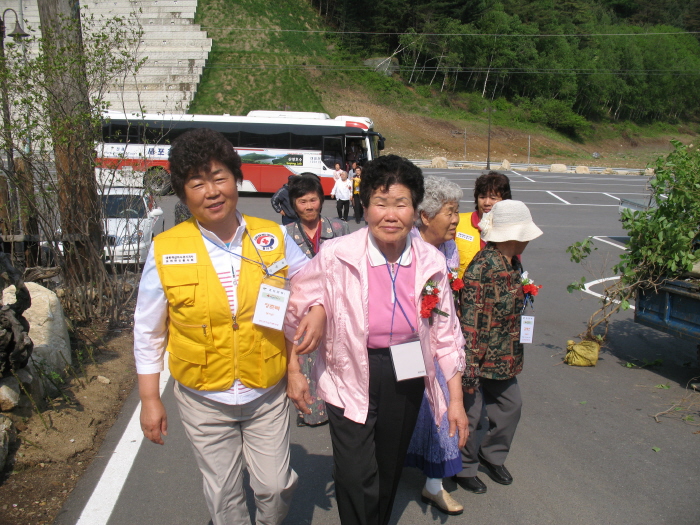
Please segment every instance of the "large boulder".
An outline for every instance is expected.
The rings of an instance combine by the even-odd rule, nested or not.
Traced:
[[[4,470],[5,465],[9,452],[10,448],[16,440],[16,431],[12,421],[6,416],[0,414],[0,472]]]
[[[576,166],[575,171],[576,174],[590,174],[590,170],[588,166],[580,165],[581,166]]]
[[[644,172],[645,177],[646,176],[650,176],[650,177],[655,175],[655,169],[653,168],[646,168]]]
[[[444,157],[436,157],[432,159],[430,168],[438,168],[447,169],[447,159]]]
[[[30,293],[32,303],[30,308],[23,313],[30,326],[29,335],[34,344],[32,359],[28,367],[32,376],[37,377],[42,374],[47,375],[53,372],[62,373],[67,365],[71,364],[71,353],[70,340],[64,315],[59,299],[54,292],[36,283],[28,282],[26,285]],[[9,286],[3,293],[3,301],[5,305],[14,301],[14,286]],[[36,370],[34,364],[41,367],[41,371]]]
[[[615,172],[612,168],[608,167],[602,171],[602,174],[615,174]]]
[[[567,166],[563,164],[552,164],[550,168],[550,172],[557,173],[566,173],[567,171]]]
[[[11,411],[20,403],[20,386],[18,381],[14,376],[11,376],[0,379],[0,411]]]
[[[511,165],[509,161],[506,159],[504,159],[501,164],[500,169],[503,170],[509,170],[511,169]]]

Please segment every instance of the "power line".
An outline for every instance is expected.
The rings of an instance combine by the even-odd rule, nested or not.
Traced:
[[[201,29],[207,31],[251,31],[287,33],[324,34],[353,35],[392,36],[470,36],[493,37],[525,37],[542,38],[565,37],[579,37],[583,38],[592,37],[629,36],[640,37],[674,35],[695,35],[700,34],[700,31],[655,32],[635,33],[595,33],[587,34],[583,33],[563,34],[533,34],[479,33],[423,33],[401,32],[380,32],[313,30],[290,29],[235,27],[224,28],[220,27],[200,26]]]
[[[425,72],[470,73],[489,73],[531,74],[573,73],[590,74],[638,74],[661,75],[670,74],[676,76],[693,76],[700,75],[700,70],[692,71],[685,69],[617,69],[611,68],[605,69],[583,68],[533,68],[483,67],[476,66],[472,67],[446,66],[442,67],[432,66],[415,69]],[[344,66],[317,64],[240,64],[238,65],[206,65],[203,69],[220,70],[301,70],[334,71],[371,71],[372,69],[366,66]],[[173,67],[177,64],[170,65],[159,59],[157,64],[145,63],[141,69],[160,69],[166,67]],[[404,70],[411,69],[404,66]]]

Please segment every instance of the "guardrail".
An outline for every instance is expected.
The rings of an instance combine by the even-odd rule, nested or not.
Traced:
[[[591,173],[600,173],[608,169],[618,172],[624,172],[628,174],[635,174],[644,175],[645,168],[587,166]],[[457,161],[447,160],[448,169],[471,168],[475,168],[486,169],[486,162],[482,161]],[[511,163],[511,170],[531,171],[534,169],[537,171],[544,171],[548,172],[551,168],[551,164],[543,164]],[[430,167],[433,162],[429,159],[408,159],[417,166],[422,167]],[[491,162],[491,169],[496,170],[500,169],[500,162]],[[575,171],[577,165],[566,165],[568,171]]]

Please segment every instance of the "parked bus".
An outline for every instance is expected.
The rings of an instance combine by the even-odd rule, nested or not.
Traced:
[[[132,114],[108,112],[104,114],[102,132],[103,142],[97,146],[97,164],[99,168],[132,170],[136,176],[143,178],[143,186],[156,193],[166,193],[169,189],[169,172],[168,155],[171,142],[187,130],[204,127],[220,131],[233,145],[243,160],[244,181],[239,191],[252,192],[275,192],[288,180],[289,175],[310,172],[320,175],[325,192],[329,194],[334,184],[333,173],[336,162],[345,170],[355,160],[359,165],[376,157],[384,147],[384,138],[373,130],[373,121],[366,117],[339,116],[332,120],[326,113],[267,111],[250,111],[247,116]]]

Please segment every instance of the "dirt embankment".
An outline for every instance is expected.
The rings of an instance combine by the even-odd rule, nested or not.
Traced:
[[[367,116],[373,119],[376,129],[387,138],[385,153],[392,153],[411,158],[429,159],[439,156],[452,160],[487,161],[488,125],[486,121],[471,122],[466,128],[466,156],[464,126],[451,122],[403,112],[390,105],[371,102],[359,91],[348,89],[334,89],[330,86],[323,94],[323,106],[333,115],[346,115]],[[560,163],[571,165],[642,168],[659,157],[671,151],[670,140],[674,138],[689,143],[699,140],[695,134],[689,133],[650,138],[625,136],[603,140],[591,140],[581,143],[540,133],[536,134],[492,125],[491,132],[491,161],[498,165],[504,159],[517,163],[527,163],[529,146],[531,164],[547,164]],[[598,153],[599,158],[594,158],[593,153]]]
[[[124,401],[133,388],[136,376],[133,358],[133,337],[130,327],[119,331],[92,332],[91,337],[97,344],[81,346],[80,354],[82,365],[76,364],[74,373],[67,378],[61,396],[55,399],[39,417],[30,405],[8,414],[14,421],[18,431],[18,445],[13,450],[7,468],[0,475],[0,525],[40,525],[52,523],[77,481],[99,449],[106,433],[116,419]]]

